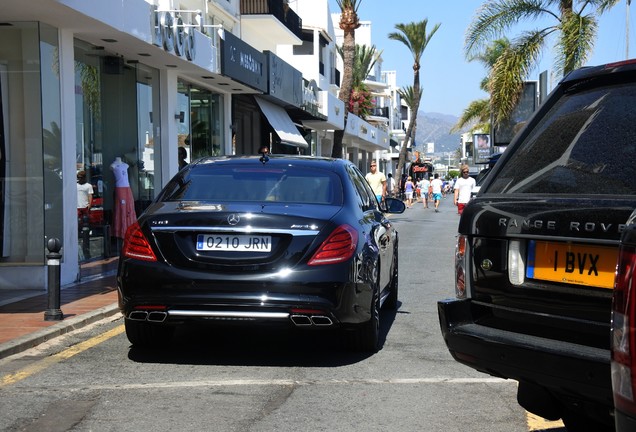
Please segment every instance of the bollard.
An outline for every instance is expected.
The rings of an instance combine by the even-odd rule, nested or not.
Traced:
[[[59,239],[55,238],[50,238],[47,242],[47,248],[50,253],[45,256],[47,257],[48,275],[48,307],[44,314],[44,321],[54,321],[63,319],[63,314],[60,308],[60,263],[62,255],[58,252],[61,250],[61,243]]]

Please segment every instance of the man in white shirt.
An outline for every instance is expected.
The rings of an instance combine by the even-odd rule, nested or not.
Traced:
[[[435,172],[434,177],[435,178],[431,181],[431,185],[434,202],[435,212],[439,212],[438,208],[442,197],[442,187],[443,183],[441,179],[439,178],[439,174]]]
[[[473,189],[476,185],[475,179],[469,176],[469,167],[466,165],[462,165],[460,169],[461,171],[461,177],[455,182],[454,187],[454,203],[458,209],[458,214],[461,215],[466,205],[469,201],[471,197],[471,193]]]
[[[370,165],[370,171],[366,175],[366,179],[370,185],[376,195],[378,202],[382,201],[384,196],[386,196],[386,179],[385,175],[381,172],[377,170],[377,166],[375,161],[372,161]]]

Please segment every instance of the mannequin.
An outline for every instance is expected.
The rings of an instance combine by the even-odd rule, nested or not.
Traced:
[[[115,187],[130,187],[128,176],[128,171],[129,165],[122,161],[121,157],[116,157],[110,167],[113,172],[115,179]]]
[[[134,206],[134,198],[130,186],[128,175],[128,171],[129,165],[122,161],[121,157],[116,157],[110,167],[113,172],[115,183],[113,211],[113,236],[124,239],[127,228],[134,223],[137,219]]]

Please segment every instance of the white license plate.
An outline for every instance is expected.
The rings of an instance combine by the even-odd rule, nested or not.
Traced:
[[[245,252],[271,252],[271,236],[237,235],[200,234],[197,236],[196,249],[200,251],[222,251]]]

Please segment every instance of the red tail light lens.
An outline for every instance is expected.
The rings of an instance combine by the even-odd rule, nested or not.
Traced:
[[[636,387],[636,327],[636,280],[636,249],[632,246],[623,246],[620,250],[613,297],[612,332],[612,357],[611,366],[615,408],[632,415],[636,415],[635,391]]]
[[[467,237],[463,235],[459,235],[457,238],[455,254],[455,290],[457,298],[466,298],[466,271],[467,265],[466,261],[467,241]]]
[[[354,228],[346,224],[340,226],[334,230],[331,234],[321,245],[317,251],[309,261],[307,265],[314,265],[333,264],[343,262],[349,260],[352,256],[357,248],[358,234]]]
[[[141,230],[140,225],[136,222],[127,229],[122,250],[122,254],[124,257],[147,261],[157,261],[156,257],[148,241]]]

